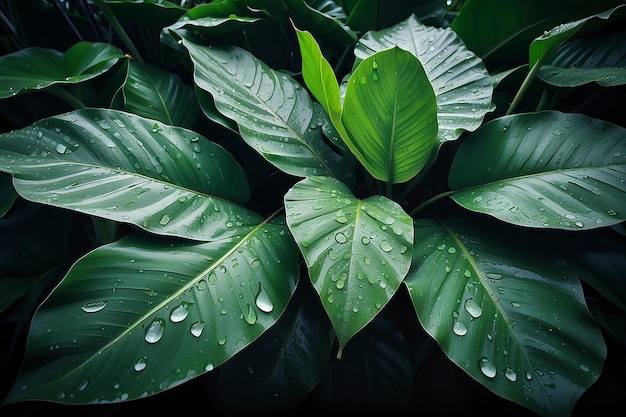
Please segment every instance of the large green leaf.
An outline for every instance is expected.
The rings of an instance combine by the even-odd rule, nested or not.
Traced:
[[[438,139],[440,143],[458,138],[463,131],[472,131],[480,126],[486,114],[491,110],[492,86],[491,79],[481,59],[468,49],[460,38],[452,30],[422,25],[413,15],[399,24],[376,32],[368,32],[360,40],[355,49],[357,62],[374,53],[396,45],[401,48],[410,52],[420,60],[436,95],[437,103]]]
[[[399,183],[408,181],[420,172],[428,160],[436,142],[438,129],[436,98],[427,76],[419,60],[412,54],[396,46],[373,54],[362,61],[349,78],[344,100],[341,122],[346,132],[345,142],[351,150],[371,175],[380,180],[390,183]]]
[[[344,23],[347,17],[342,8],[337,5],[334,1],[326,0],[284,0],[292,14],[296,25],[299,25],[315,34],[316,37],[333,45],[354,45],[357,41],[357,36],[353,30]]]
[[[215,239],[224,234],[238,233],[236,225],[259,223],[259,216],[239,204],[247,202],[250,192],[243,170],[225,149],[194,132],[120,111],[97,109],[84,109],[41,120],[23,129],[0,135],[0,170],[13,174],[15,187],[19,194],[30,200],[135,225],[154,233],[179,236],[199,240]]]
[[[178,75],[165,71],[158,67],[133,61],[130,61],[128,69],[127,77],[120,92],[123,97],[123,109],[128,112],[152,119],[158,120],[169,125],[192,127],[199,110],[193,88],[184,84]]]
[[[339,357],[343,348],[351,338],[377,315],[395,293],[410,267],[413,235],[412,220],[398,204],[381,196],[374,196],[361,200],[356,198],[345,185],[330,177],[308,177],[296,183],[284,196],[287,223],[306,261],[310,278],[334,327],[339,343]]]
[[[569,266],[519,229],[497,227],[472,217],[439,223],[426,218],[415,221],[415,240],[412,268],[405,281],[421,324],[438,343],[450,359],[475,379],[500,396],[523,405],[544,416],[569,416],[580,396],[599,377],[607,351],[600,331],[587,309],[576,269]]]
[[[560,87],[573,87],[596,81],[600,86],[607,87],[626,84],[626,55],[624,51],[626,47],[626,30],[610,34],[588,37],[571,41],[556,49],[552,57],[546,60],[539,70],[537,74],[544,82]]]
[[[588,31],[599,26],[606,24],[606,21],[623,17],[626,12],[626,5],[621,5],[601,13],[571,22],[563,23],[548,31],[546,31],[540,36],[533,40],[529,49],[529,67],[533,67],[537,62],[541,62],[546,55],[583,30]]]
[[[568,229],[573,230],[591,229],[616,224],[626,219],[626,129],[582,114],[567,114],[553,111],[506,116],[492,121],[472,134],[461,144],[450,168],[449,184],[453,191],[451,198],[465,208],[490,215],[507,222],[527,227]]]
[[[323,136],[314,119],[315,113],[313,104],[306,90],[290,77],[272,69],[245,50],[237,47],[211,47],[199,45],[186,38],[181,38],[181,42],[187,48],[194,64],[194,79],[197,86],[213,96],[216,109],[229,118],[237,122],[240,133],[244,140],[272,164],[288,174],[304,177],[311,175],[326,175],[345,180],[353,180],[353,174],[348,165],[343,162],[343,158],[324,143]]]
[[[260,224],[255,227],[240,227],[238,236],[208,243],[194,243],[170,239],[156,240],[145,235],[129,236],[115,243],[96,249],[75,263],[61,283],[35,313],[28,336],[24,362],[7,402],[38,399],[68,403],[93,403],[116,402],[139,398],[166,390],[214,369],[229,359],[274,324],[288,303],[298,279],[298,263],[297,248],[284,225]]]
[[[104,43],[79,42],[63,53],[55,50],[38,47],[27,48],[0,57],[0,98],[6,98],[31,90],[42,90],[57,84],[74,84],[92,79],[108,71],[117,61],[125,56],[120,50],[112,45]]]
[[[275,325],[258,338],[255,342],[239,353],[236,360],[227,362],[220,368],[218,385],[221,403],[229,415],[253,414],[258,415],[281,414],[291,411],[303,402],[311,389],[317,385],[326,370],[334,337],[330,323],[322,313],[317,295],[309,285],[299,286],[300,291],[296,291],[285,311]]]

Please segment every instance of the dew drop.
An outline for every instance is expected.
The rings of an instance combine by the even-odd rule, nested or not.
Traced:
[[[143,358],[139,358],[134,365],[134,370],[138,372],[139,372],[145,369],[147,365],[147,357],[141,357]]]
[[[517,374],[514,370],[510,368],[506,368],[505,373],[505,377],[510,381],[515,382],[517,379]]]
[[[461,321],[457,320],[455,320],[453,324],[453,331],[456,335],[460,336],[464,336],[467,332],[467,328]]]
[[[182,321],[188,316],[189,312],[189,306],[192,305],[191,303],[183,302],[172,310],[170,314],[170,320],[173,322],[177,323]]]
[[[346,243],[347,239],[346,235],[340,232],[338,232],[335,236],[335,240],[336,242],[341,244]]]
[[[382,240],[379,245],[381,249],[385,252],[389,252],[392,250],[392,246],[391,245],[388,241],[384,240]]]
[[[159,223],[164,226],[168,224],[171,219],[169,215],[165,214],[161,217]]]
[[[97,301],[99,302],[89,303],[82,306],[81,307],[82,310],[88,313],[92,313],[97,312],[102,310],[106,307],[107,303],[106,301]]]
[[[473,317],[476,318],[480,317],[482,313],[482,309],[474,299],[470,298],[468,298],[465,302],[464,306],[466,311]]]
[[[273,304],[270,299],[267,293],[261,284],[259,284],[259,289],[256,296],[255,303],[258,308],[262,311],[266,313],[270,313],[273,309]]]
[[[456,253],[457,249],[455,247],[451,246],[450,246],[447,251],[449,254],[453,254]]]
[[[158,342],[162,337],[164,330],[165,320],[161,319],[155,319],[151,323],[146,330],[145,334],[145,338],[146,342],[153,344]]]
[[[202,333],[205,324],[202,320],[197,322],[193,323],[190,329],[191,334],[195,337],[200,337]]]
[[[493,378],[495,377],[497,372],[494,364],[490,362],[487,358],[482,358],[480,362],[480,367],[481,371],[485,376],[489,378]]]
[[[67,150],[67,146],[61,143],[60,143],[56,145],[56,152],[60,154],[65,154],[65,153]]]
[[[248,305],[248,310],[246,316],[245,314],[245,319],[248,324],[252,325],[256,323],[258,317],[255,309],[250,305]]]

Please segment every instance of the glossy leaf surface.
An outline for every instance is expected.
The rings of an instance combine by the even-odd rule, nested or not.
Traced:
[[[106,43],[79,42],[63,53],[55,50],[38,47],[31,47],[0,57],[0,98],[7,98],[29,90],[42,90],[56,84],[74,84],[92,79],[106,72],[117,62],[126,56],[118,48]]]
[[[481,60],[467,48],[461,39],[451,30],[422,25],[413,15],[405,20],[388,28],[378,31],[371,31],[363,35],[355,49],[357,62],[376,52],[396,46],[410,52],[419,59],[427,75],[436,96],[437,104],[438,140],[440,144],[448,140],[456,140],[464,130],[472,131],[479,127],[485,116],[491,109],[492,84],[489,74]]]
[[[79,404],[123,401],[151,395],[173,387],[211,370],[225,362],[274,324],[288,303],[298,279],[297,249],[284,225],[260,224],[255,227],[239,228],[240,235],[208,243],[193,243],[176,240],[156,240],[147,236],[135,235],[96,249],[74,264],[62,282],[35,314],[28,337],[24,364],[7,402],[39,399]]]
[[[234,46],[219,48],[199,45],[188,39],[181,38],[194,63],[194,79],[197,86],[213,96],[216,109],[229,118],[237,123],[242,138],[273,165],[285,172],[294,176],[323,175],[345,179],[353,178],[353,174],[340,156],[324,143],[322,134],[315,122],[313,104],[306,90],[290,77],[274,70],[245,50]]]
[[[475,379],[500,396],[523,405],[542,415],[563,416],[570,415],[579,397],[599,377],[607,351],[600,331],[586,307],[582,288],[574,271],[557,256],[553,256],[538,242],[516,229],[499,229],[489,234],[489,223],[470,218],[442,223],[420,218],[415,224],[415,242],[412,268],[405,281],[422,326],[438,343],[450,359]]]
[[[399,183],[408,181],[420,172],[428,160],[436,142],[438,129],[436,99],[429,81],[419,60],[408,52],[397,47],[376,53],[363,60],[350,76],[344,100],[341,121],[347,135],[344,140],[350,149],[372,176],[387,183]]]
[[[413,231],[411,219],[398,204],[381,196],[374,196],[361,200],[356,198],[345,185],[329,177],[309,177],[298,182],[285,194],[285,206],[287,223],[306,261],[310,278],[335,329],[341,350],[351,338],[377,315],[395,293],[407,272],[411,261]]]
[[[199,240],[208,240],[235,233],[235,225],[259,223],[259,216],[239,204],[247,202],[250,193],[243,170],[222,147],[193,132],[120,111],[93,109],[84,109],[38,121],[32,125],[16,131],[0,135],[0,170],[13,174],[15,187],[20,195],[30,200],[132,224],[155,233],[178,236]]]
[[[616,224],[626,219],[626,129],[584,115],[546,111],[504,117],[487,123],[462,143],[450,169],[449,185],[455,191],[450,197],[465,208],[490,215],[507,222],[527,227],[579,230],[596,228]]]

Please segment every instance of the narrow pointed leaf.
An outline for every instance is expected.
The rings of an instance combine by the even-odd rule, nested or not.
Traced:
[[[127,78],[121,91],[123,98],[123,110],[143,117],[158,120],[169,125],[192,127],[199,110],[193,88],[184,84],[178,75],[147,64],[130,61]]]
[[[103,43],[80,42],[69,48],[65,53],[50,49],[35,47],[26,48],[0,57],[0,98],[11,97],[29,90],[42,90],[56,84],[73,84],[92,79],[106,72],[117,62],[125,56],[119,49],[109,44]]]
[[[13,174],[16,191],[26,199],[134,225],[154,233],[179,236],[197,240],[208,240],[236,232],[234,224],[257,224],[260,217],[239,204],[247,202],[250,193],[244,172],[231,155],[220,146],[193,132],[120,111],[96,109],[84,109],[41,120],[23,129],[0,135],[0,170]]]
[[[237,123],[242,138],[268,161],[283,171],[294,176],[325,175],[346,180],[353,179],[353,174],[341,156],[324,143],[322,134],[315,121],[313,104],[306,90],[290,77],[274,70],[245,50],[234,46],[221,48],[198,45],[185,38],[181,38],[183,44],[187,49],[194,64],[194,79],[197,86],[213,96],[216,109],[229,118]]]
[[[580,230],[614,225],[626,219],[626,129],[582,114],[567,114],[553,111],[506,116],[487,123],[461,144],[450,169],[449,184],[454,191],[451,198],[465,208],[490,215],[507,222],[528,227]]]
[[[381,196],[373,196],[363,200],[357,199],[345,185],[329,177],[309,177],[297,183],[285,194],[285,204],[287,223],[306,261],[310,278],[335,329],[341,350],[351,338],[377,315],[395,293],[407,272],[410,264],[413,231],[411,218],[396,203]]]
[[[412,15],[404,21],[383,30],[367,32],[359,41],[355,49],[357,61],[395,45],[410,52],[420,60],[431,84],[437,99],[438,140],[440,144],[446,141],[457,139],[463,131],[473,131],[481,125],[486,114],[491,111],[492,85],[489,73],[480,58],[467,48],[459,36],[453,30],[423,25]]]
[[[218,367],[255,339],[276,322],[292,295],[298,278],[297,248],[284,225],[262,224],[255,227],[240,228],[238,236],[208,243],[195,243],[163,239],[157,240],[144,235],[129,236],[117,242],[94,250],[74,264],[62,282],[35,314],[28,337],[24,362],[7,402],[36,399],[76,404],[116,402],[134,399],[164,391]]]
[[[363,60],[350,77],[345,95],[341,120],[347,134],[344,141],[371,175],[380,180],[391,183],[399,183],[408,181],[421,171],[430,156],[437,139],[437,106],[434,92],[419,60],[410,53],[397,47],[375,53]]]
[[[497,229],[497,233],[485,233],[490,227],[488,223],[467,219],[438,223],[425,218],[415,222],[415,242],[412,268],[405,282],[422,326],[439,344],[449,358],[475,379],[498,395],[527,407],[544,416],[569,416],[579,398],[599,377],[606,354],[606,347],[599,329],[586,307],[582,288],[577,277],[577,270],[542,248],[541,244],[517,229]]]

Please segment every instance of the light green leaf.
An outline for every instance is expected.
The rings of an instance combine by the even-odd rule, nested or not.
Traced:
[[[0,170],[13,174],[16,191],[26,199],[134,225],[154,233],[184,237],[197,240],[209,240],[239,232],[233,226],[239,224],[257,224],[260,217],[239,204],[247,202],[250,192],[243,170],[225,149],[194,132],[120,111],[99,109],[85,109],[40,120],[30,126],[0,136]]]
[[[525,406],[544,416],[569,416],[582,393],[595,382],[602,369],[607,350],[600,331],[586,307],[582,288],[575,271],[519,229],[503,229],[471,218],[441,223],[422,218],[415,222],[415,241],[411,271],[405,281],[419,319],[424,328],[438,343],[449,358],[472,377],[500,396]]]
[[[561,24],[551,29],[535,39],[531,44],[529,50],[529,67],[533,67],[537,62],[541,62],[545,56],[574,36],[581,30],[586,30],[606,24],[606,22],[599,22],[598,19],[606,21],[624,16],[626,12],[626,5],[620,5],[604,12],[574,21]]]
[[[131,61],[129,64],[128,75],[121,91],[124,100],[123,107],[125,111],[162,122],[171,125],[187,127],[192,127],[199,110],[193,88],[184,84],[178,75],[147,64]]]
[[[92,79],[106,72],[117,62],[125,56],[119,49],[109,44],[103,43],[79,42],[71,47],[64,53],[55,50],[38,47],[27,48],[0,57],[0,99],[10,97],[31,90],[42,90],[57,84],[74,84]]]
[[[437,104],[438,140],[440,145],[445,141],[457,139],[463,131],[473,131],[481,125],[486,114],[490,111],[493,88],[490,76],[481,59],[466,47],[462,40],[452,30],[423,25],[412,15],[403,22],[379,31],[370,31],[361,38],[355,49],[355,54],[358,62],[376,52],[396,46],[410,52],[419,59],[427,75],[436,96]]]
[[[207,243],[194,243],[168,239],[157,240],[145,235],[134,235],[93,251],[74,264],[62,282],[36,312],[28,335],[24,364],[6,401],[12,402],[36,399],[76,404],[119,402],[147,396],[169,389],[218,367],[254,340],[276,321],[285,308],[296,286],[299,270],[297,249],[284,225],[262,224],[240,228],[237,236]]]
[[[506,116],[492,121],[472,134],[461,144],[450,168],[449,181],[453,201],[470,210],[488,214],[506,222],[527,227],[581,230],[614,225],[626,219],[626,129],[582,114],[567,114],[553,111]]]
[[[348,341],[374,318],[395,293],[408,270],[411,258],[413,230],[411,219],[398,204],[381,196],[374,196],[361,200],[356,198],[345,185],[330,177],[309,177],[295,184],[285,195],[285,206],[287,223],[305,259],[311,280],[333,325],[339,341],[339,354]]]
[[[399,183],[408,181],[421,171],[430,156],[437,139],[437,106],[434,92],[419,60],[410,53],[398,47],[394,47],[368,56],[355,70],[350,77],[345,95],[341,120],[347,135],[344,140],[350,149],[372,176],[387,183]]]
[[[315,121],[315,114],[313,104],[306,90],[290,77],[274,70],[245,50],[234,46],[226,47],[211,47],[199,45],[186,38],[181,38],[183,44],[187,49],[194,63],[194,79],[197,86],[213,96],[216,109],[224,115],[237,123],[242,138],[274,166],[291,175],[304,177],[310,175],[325,175],[353,181],[353,173],[343,159],[324,143],[322,134]]]

